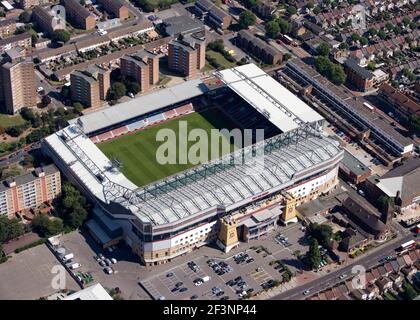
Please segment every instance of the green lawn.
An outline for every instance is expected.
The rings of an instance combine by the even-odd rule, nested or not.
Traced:
[[[8,115],[0,114],[0,126],[4,126],[2,127],[7,128],[14,126],[18,126],[21,125],[25,123],[25,121],[20,115],[12,116]]]
[[[187,131],[198,128],[205,129],[210,140],[210,130],[223,128],[232,129],[224,118],[212,111],[206,111],[202,113],[193,113],[144,130],[139,131],[98,145],[99,148],[109,159],[116,158],[121,161],[123,166],[122,171],[126,177],[138,186],[142,186],[182,171],[197,165],[190,162],[184,164],[180,164],[178,150],[176,146],[179,142],[179,121],[187,121]],[[158,131],[165,128],[172,129],[176,134],[177,139],[175,145],[176,159],[176,164],[160,164],[156,159],[157,149],[166,142],[155,141]],[[188,142],[188,149],[191,153],[190,147],[196,142]],[[211,147],[209,141],[208,153],[211,158]],[[236,148],[230,143],[231,152]],[[219,153],[222,154],[221,146],[219,146]]]
[[[207,50],[205,54],[215,59],[217,63],[221,66],[222,69],[226,69],[231,68],[236,66],[236,64],[227,60],[223,55],[218,52],[216,52],[212,50]]]

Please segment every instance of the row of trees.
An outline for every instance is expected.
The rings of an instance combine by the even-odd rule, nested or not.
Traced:
[[[338,64],[336,64],[332,62],[326,57],[322,55],[319,55],[315,60],[315,66],[318,72],[324,76],[325,76],[333,83],[337,85],[341,85],[345,82],[346,78],[346,75],[342,66]]]
[[[282,18],[277,18],[267,22],[265,26],[266,34],[269,37],[275,39],[280,33],[285,34],[290,34],[292,31],[292,27],[290,23],[286,20]]]

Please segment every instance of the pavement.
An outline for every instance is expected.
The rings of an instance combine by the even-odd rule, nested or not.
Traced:
[[[58,291],[52,287],[53,278],[57,275],[52,273],[53,266],[62,266],[45,244],[23,251],[17,254],[12,254],[8,261],[0,265],[0,300],[34,300],[51,294]],[[80,288],[71,276],[66,272],[66,286],[65,287],[70,290],[80,290]]]

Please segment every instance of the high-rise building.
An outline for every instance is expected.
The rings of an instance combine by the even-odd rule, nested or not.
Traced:
[[[171,41],[168,46],[168,64],[169,68],[181,73],[188,78],[194,78],[196,75],[198,70],[202,69],[205,65],[205,56],[206,40],[204,34],[200,32],[186,35],[181,35],[176,39]]]
[[[32,18],[35,23],[44,31],[48,32],[50,34],[54,33],[54,31],[59,30],[64,30],[66,27],[66,21],[62,17],[55,15],[54,11],[50,9],[40,6],[34,6],[32,13]]]
[[[145,92],[149,90],[150,86],[156,84],[159,80],[159,60],[158,56],[145,50],[142,50],[132,55],[127,55],[121,58],[120,62],[121,72],[124,76],[129,77],[135,80],[139,83],[141,92]]]
[[[127,6],[123,3],[125,2],[121,0],[97,0],[97,2],[101,4],[107,12],[111,14],[115,17],[121,19],[119,20],[124,20],[128,19],[129,15],[129,11]]]
[[[90,30],[96,27],[96,20],[94,16],[82,5],[81,5],[79,0],[64,0],[63,4],[66,10],[66,15],[72,24],[76,27],[86,30]]]
[[[12,55],[7,55],[8,59],[4,60],[0,68],[0,105],[2,105],[2,112],[10,114],[16,114],[22,107],[34,107],[37,105],[36,86],[34,65],[31,59],[18,56],[14,59]]]
[[[0,215],[5,215],[11,218],[16,213],[31,209],[36,209],[42,204],[54,200],[61,192],[61,183],[60,172],[54,164],[39,168],[29,173],[8,179],[0,182]]]
[[[86,107],[96,108],[101,106],[101,100],[106,100],[106,96],[110,86],[110,70],[95,65],[91,65],[84,71],[73,71],[70,76],[72,99],[75,102],[80,102]]]

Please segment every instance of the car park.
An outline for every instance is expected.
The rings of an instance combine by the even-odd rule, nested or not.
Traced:
[[[174,293],[178,291],[179,289],[179,287],[173,287],[175,288],[171,289],[171,292]]]
[[[224,295],[224,291],[221,291],[217,293],[216,296],[218,297]]]
[[[100,262],[99,260],[99,264],[101,267],[105,267],[106,265],[105,261],[101,260]]]
[[[175,285],[175,287],[179,287],[183,285],[183,282],[177,282]]]
[[[105,262],[107,266],[111,266],[112,264],[111,260],[107,258],[106,257]]]
[[[224,296],[219,300],[229,300],[229,296]]]

